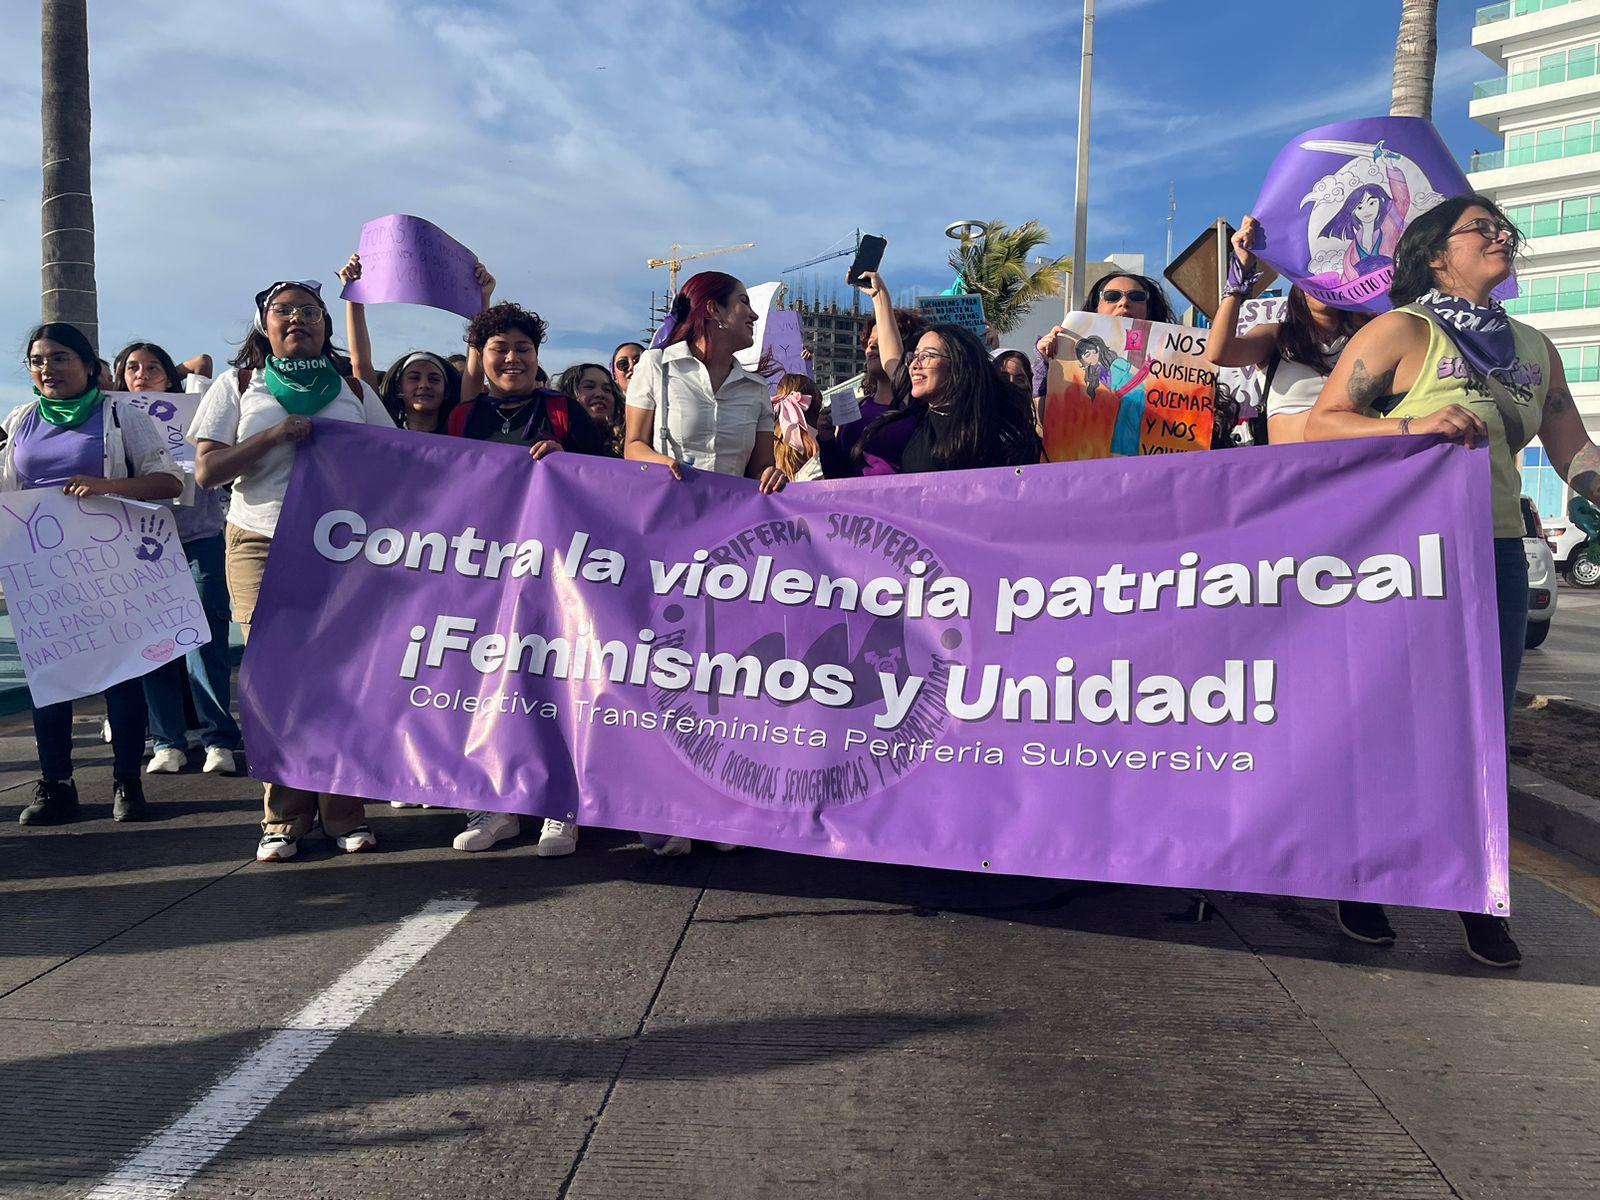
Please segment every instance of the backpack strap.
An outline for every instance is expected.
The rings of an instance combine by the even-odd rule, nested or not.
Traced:
[[[241,396],[249,388],[253,373],[252,368],[246,367],[238,367],[235,372],[236,383]]]
[[[465,437],[470,418],[476,410],[477,399],[457,404],[451,411],[447,419],[447,432],[450,437]]]
[[[557,390],[549,392],[545,396],[546,411],[555,440],[565,446],[571,427],[571,418],[566,394]]]

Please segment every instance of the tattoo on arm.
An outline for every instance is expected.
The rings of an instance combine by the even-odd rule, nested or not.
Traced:
[[[1359,411],[1369,410],[1376,401],[1392,393],[1395,371],[1394,367],[1374,375],[1368,371],[1363,360],[1357,359],[1353,366],[1348,384],[1348,395],[1355,408]]]
[[[1600,502],[1600,450],[1592,442],[1583,446],[1574,456],[1568,469],[1567,480],[1574,491],[1592,501]]]
[[[1568,387],[1563,384],[1553,384],[1547,392],[1546,405],[1547,411],[1558,414],[1572,410],[1575,406],[1573,398]]]

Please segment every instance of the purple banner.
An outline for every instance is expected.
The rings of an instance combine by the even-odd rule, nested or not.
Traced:
[[[1343,898],[1467,910],[1508,911],[1506,797],[1486,454],[1412,437],[803,485],[763,498],[749,481],[562,454],[536,464],[517,448],[321,422],[299,455],[267,570],[242,679],[242,708],[253,771],[266,780],[369,797],[567,817],[590,824],[840,857],[1027,875]]]
[[[1252,213],[1263,228],[1256,254],[1311,296],[1340,309],[1387,312],[1395,249],[1407,224],[1444,200],[1473,190],[1432,123],[1420,118],[1380,117],[1338,123],[1313,129],[1293,139],[1274,160]],[[1517,296],[1515,280],[1509,280],[1494,293],[1502,299]]]
[[[470,319],[482,308],[482,291],[475,278],[477,255],[432,223],[414,216],[395,214],[366,222],[361,232],[359,247],[363,275],[341,291],[342,298],[357,303],[411,303],[442,309]]]

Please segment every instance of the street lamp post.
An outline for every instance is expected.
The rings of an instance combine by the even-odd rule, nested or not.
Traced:
[[[1067,303],[1068,313],[1080,309],[1086,296],[1089,163],[1090,118],[1094,15],[1094,0],[1084,0],[1084,7],[1078,124],[1076,152],[1076,181],[1073,268]]]

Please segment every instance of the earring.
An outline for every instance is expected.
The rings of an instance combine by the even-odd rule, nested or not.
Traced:
[[[726,329],[726,325],[720,319],[717,323],[717,329],[722,330]]]

